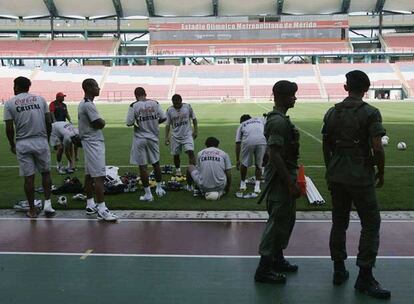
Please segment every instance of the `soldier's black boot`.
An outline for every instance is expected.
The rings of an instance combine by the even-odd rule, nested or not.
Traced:
[[[333,285],[340,285],[342,284],[349,279],[349,272],[346,270],[344,261],[335,261],[334,264]]]
[[[355,289],[372,297],[380,299],[389,299],[391,296],[391,292],[388,290],[382,288],[378,281],[376,281],[372,274],[372,268],[361,268],[357,280],[354,287]]]
[[[281,250],[278,255],[274,258],[274,268],[275,272],[290,272],[288,273],[297,272],[298,270],[298,265],[292,264],[284,258],[284,256],[282,250]]]
[[[256,282],[264,283],[277,284],[282,284],[286,283],[286,276],[282,274],[278,273],[274,271],[272,265],[273,260],[272,257],[266,256],[261,256],[261,258],[258,266],[256,270],[255,276],[254,278]]]

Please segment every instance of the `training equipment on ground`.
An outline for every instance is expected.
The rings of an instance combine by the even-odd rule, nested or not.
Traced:
[[[397,145],[397,149],[400,150],[406,150],[407,146],[405,142],[399,142]]]
[[[205,193],[205,199],[208,200],[215,201],[219,199],[220,197],[220,196],[219,192],[215,191],[213,191]]]
[[[258,193],[253,192],[249,193],[244,192],[240,191],[241,192],[236,192],[235,195],[237,198],[250,199],[256,198],[258,197]]]
[[[255,185],[256,180],[255,176],[253,176],[246,179],[246,184],[251,185]],[[265,181],[262,179],[259,181],[262,183]]]
[[[57,201],[59,205],[63,206],[67,206],[68,205],[67,198],[66,196],[59,196]]]
[[[79,180],[79,179],[75,177],[72,178],[69,176],[64,179],[63,184],[63,185],[58,188],[54,190],[52,190],[52,194],[57,195],[59,195],[69,193],[74,193],[74,194],[83,192],[83,188],[82,184]]]
[[[304,196],[307,194],[306,179],[305,175],[304,166],[302,165],[300,165],[298,169],[297,178],[297,183],[299,187],[301,195]]]
[[[383,146],[387,146],[389,143],[389,138],[387,136],[383,136],[381,140],[381,142]]]
[[[183,189],[183,185],[180,183],[176,181],[169,181],[165,183],[164,181],[162,184],[162,188],[166,190],[167,191],[179,191]]]
[[[75,195],[72,197],[72,199],[80,201],[86,201],[87,197],[83,194],[81,193],[79,193]]]
[[[313,182],[310,177],[306,176],[305,175],[306,187],[306,193],[308,200],[310,204],[320,205],[325,204],[325,201],[321,195]]]
[[[29,204],[27,200],[22,200],[18,202],[13,206],[14,211],[15,210],[21,212],[25,212],[29,211]],[[35,199],[34,204],[36,209],[41,210],[42,208],[42,201],[37,199]]]
[[[173,174],[173,166],[171,165],[164,165],[161,169],[162,174]]]

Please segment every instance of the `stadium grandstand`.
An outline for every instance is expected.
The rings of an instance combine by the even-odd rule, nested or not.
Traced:
[[[178,8],[174,2],[121,0],[96,2],[64,1],[41,0],[8,4],[2,0],[0,27],[1,90],[0,99],[5,101],[10,95],[12,78],[18,74],[29,76],[33,82],[33,90],[49,99],[54,95],[53,91],[66,89],[69,101],[79,100],[78,85],[83,76],[90,75],[98,79],[102,89],[101,100],[120,101],[133,99],[132,89],[138,83],[147,87],[151,97],[166,101],[177,91],[194,100],[241,100],[269,98],[269,85],[282,76],[297,82],[299,86],[298,97],[302,99],[328,100],[343,96],[342,84],[344,71],[355,68],[364,69],[374,81],[368,97],[398,99],[413,98],[411,64],[404,64],[414,59],[414,18],[411,1],[381,0],[363,1],[344,1],[323,0],[308,5],[296,0],[277,1],[262,0],[240,6],[236,0],[217,1],[197,0]]]

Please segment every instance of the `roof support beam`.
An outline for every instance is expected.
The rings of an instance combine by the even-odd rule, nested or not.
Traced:
[[[118,18],[120,18],[124,17],[122,5],[120,0],[112,0],[113,4],[114,7]]]
[[[147,9],[149,14],[149,17],[154,17],[155,15],[154,3],[153,0],[146,0]]]
[[[52,17],[55,17],[59,15],[56,7],[53,0],[43,0],[43,1],[47,8],[49,12]]]
[[[342,0],[342,4],[341,11],[343,13],[348,13],[350,8],[351,0]]]
[[[284,0],[277,0],[276,3],[276,14],[278,15],[282,15],[283,11]]]
[[[382,11],[385,4],[385,1],[387,0],[377,0],[375,8],[375,12],[379,12]]]
[[[218,1],[220,0],[212,0],[213,10],[213,14],[214,16],[218,16]]]

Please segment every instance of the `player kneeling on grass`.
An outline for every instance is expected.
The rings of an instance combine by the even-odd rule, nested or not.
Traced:
[[[156,182],[156,193],[160,198],[167,193],[162,189],[161,184],[162,177],[159,162],[160,157],[159,144],[159,124],[163,122],[167,119],[158,102],[154,100],[147,99],[145,90],[141,87],[137,87],[134,92],[137,101],[131,104],[129,108],[126,120],[126,125],[134,127],[134,134],[130,157],[130,163],[139,166],[140,176],[144,188],[145,194],[139,198],[142,201],[153,201],[153,196],[150,189],[147,169],[147,165],[151,164],[154,170]]]
[[[6,132],[12,154],[16,154],[20,170],[20,175],[24,177],[24,189],[29,205],[29,210],[27,216],[33,218],[38,217],[34,203],[34,182],[36,169],[42,176],[42,185],[44,190],[45,198],[43,210],[46,216],[54,215],[56,211],[52,208],[50,199],[51,191],[50,162],[50,151],[48,143],[48,139],[51,133],[51,118],[47,104],[43,97],[30,94],[29,89],[31,85],[31,81],[25,77],[17,77],[14,81],[14,92],[15,96],[5,103],[4,108],[4,120],[6,124]]]
[[[182,98],[178,93],[172,96],[173,106],[169,107],[166,112],[167,121],[165,131],[165,144],[171,146],[171,154],[173,155],[174,163],[176,169],[175,173],[178,177],[182,175],[180,165],[180,154],[182,150],[188,155],[189,161],[189,165],[195,165],[194,144],[194,140],[197,136],[198,129],[197,126],[197,121],[192,107],[188,104],[182,102]],[[189,180],[189,173],[187,169],[187,180]],[[171,138],[170,137],[170,128],[172,129]],[[193,129],[191,126],[191,120],[193,124]],[[191,186],[187,188],[191,191]]]
[[[228,154],[218,148],[219,144],[219,140],[213,136],[206,139],[205,144],[207,148],[199,152],[197,158],[197,167],[190,165],[188,169],[192,178],[190,184],[193,180],[195,184],[205,196],[206,200],[217,200],[224,194],[229,192],[231,183],[231,162]]]
[[[72,144],[72,138],[79,136],[79,131],[70,123],[62,121],[52,123],[52,131],[50,141],[51,146],[53,147],[56,152],[57,156],[57,169],[60,174],[73,173],[75,169],[75,162],[74,149],[77,149],[77,146]],[[69,168],[64,168],[61,162],[63,153],[64,151],[69,163]]]
[[[266,139],[264,135],[264,118],[253,118],[247,114],[243,114],[240,119],[240,125],[237,130],[236,135],[236,151],[237,169],[240,170],[241,177],[240,188],[241,192],[247,190],[246,182],[247,168],[252,165],[252,158],[254,158],[255,169],[255,182],[254,193],[260,193],[260,183],[263,159],[266,151]],[[240,151],[241,153],[241,162],[240,159]]]
[[[117,217],[107,208],[104,199],[104,182],[106,174],[105,163],[105,147],[104,138],[102,130],[105,126],[105,122],[101,117],[93,101],[96,96],[99,96],[100,89],[97,82],[93,79],[85,79],[82,84],[85,95],[84,99],[80,102],[78,107],[79,127],[79,133],[84,152],[85,172],[85,190],[87,197],[86,213],[89,215],[96,213],[99,220],[112,221],[116,221]],[[96,195],[97,205],[95,203],[93,195],[94,191]]]

